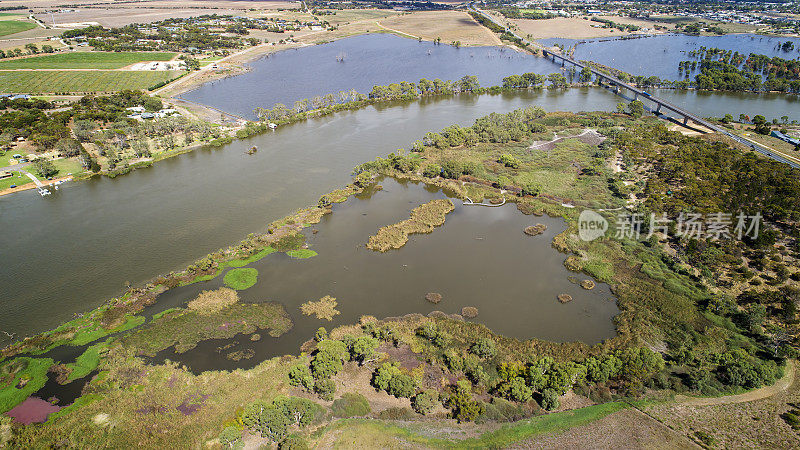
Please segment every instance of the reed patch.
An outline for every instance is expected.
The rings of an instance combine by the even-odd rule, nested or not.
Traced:
[[[304,315],[315,315],[319,319],[324,319],[330,321],[341,312],[335,309],[338,304],[335,297],[334,298],[329,295],[326,296],[317,301],[309,301],[301,305],[300,309]]]
[[[392,249],[399,249],[407,243],[409,235],[415,233],[431,233],[435,227],[443,225],[447,214],[454,210],[454,204],[448,199],[435,199],[412,210],[410,219],[395,224],[380,228],[377,234],[370,237],[366,247],[374,251],[385,252]]]

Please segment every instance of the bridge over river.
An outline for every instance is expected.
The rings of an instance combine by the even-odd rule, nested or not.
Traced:
[[[722,134],[772,159],[789,165],[796,168],[800,168],[800,163],[787,158],[760,144],[732,133],[712,123],[665,100],[657,97],[637,87],[631,85],[609,74],[602,72],[591,66],[575,60],[569,57],[545,48],[538,43],[530,41],[516,34],[513,30],[498,22],[495,18],[470,4],[469,9],[474,12],[480,14],[498,26],[503,27],[506,32],[525,43],[540,50],[545,58],[550,58],[555,63],[559,63],[563,67],[570,64],[580,69],[588,68],[595,77],[600,86],[606,85],[618,95],[635,100],[646,100],[653,104],[649,106],[643,101],[650,111],[659,116],[665,117],[663,110],[669,111],[675,117],[674,119],[682,122],[684,126],[688,126],[689,122],[697,124],[710,131]],[[625,97],[626,92],[632,96]]]

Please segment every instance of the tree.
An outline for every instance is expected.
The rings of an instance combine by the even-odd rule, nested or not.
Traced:
[[[361,364],[368,360],[372,359],[379,344],[378,340],[369,336],[361,336],[354,341],[352,346],[351,353],[353,359]]]
[[[551,89],[567,88],[568,86],[567,79],[563,74],[557,73],[552,73],[548,75],[547,79],[551,84],[547,87]]]
[[[479,89],[480,85],[477,76],[470,76],[466,75],[460,79],[459,86],[460,91],[465,92],[470,92]]]
[[[307,399],[296,397],[289,397],[279,396],[273,401],[273,405],[285,415],[295,425],[302,428],[310,424],[313,420],[316,412],[319,408],[317,404]]]
[[[303,364],[299,364],[290,369],[289,375],[289,381],[291,385],[296,386],[301,386],[308,391],[312,390],[314,386],[314,380],[309,369],[310,368]]]
[[[584,83],[592,82],[591,81],[592,77],[592,73],[590,68],[586,66],[584,66],[581,71],[579,76],[579,80]]]
[[[49,178],[57,174],[58,170],[55,166],[52,161],[44,158],[39,158],[33,161],[33,166],[39,175],[44,178]]]
[[[339,340],[327,339],[318,343],[318,349],[316,354],[311,363],[311,372],[316,380],[326,379],[336,374],[341,370],[344,360],[348,358],[349,353],[345,344]]]
[[[388,393],[398,398],[409,398],[414,395],[417,387],[415,382],[412,377],[404,373],[397,373],[391,378],[387,392]]]
[[[516,377],[509,382],[508,391],[508,397],[512,400],[520,402],[526,402],[532,398],[533,392],[531,388],[527,386],[524,378],[520,377]]]
[[[552,389],[545,389],[542,393],[541,405],[543,409],[550,411],[555,409],[559,407],[559,397],[557,393]]]
[[[626,108],[626,104],[623,102],[618,102],[616,108],[617,112],[621,114],[622,114],[625,112]]]
[[[328,338],[328,334],[326,329],[324,328],[326,327],[319,327],[317,331],[315,333],[314,339],[316,342],[320,342]]]
[[[447,402],[447,406],[451,408],[453,417],[459,422],[470,421],[474,421],[477,417],[483,413],[484,409],[483,404],[472,399],[471,392],[471,384],[466,380],[459,380],[455,385],[451,387],[452,393]]]
[[[163,108],[163,103],[161,99],[157,97],[153,96],[148,96],[144,101],[143,106],[149,111],[157,111]]]
[[[412,398],[411,404],[414,411],[420,414],[425,415],[432,411],[436,406],[439,400],[439,395],[437,391],[433,390],[423,390]]]
[[[332,401],[334,397],[336,390],[336,386],[334,381],[329,378],[327,379],[318,380],[315,384],[314,388],[315,392],[319,395],[321,399],[328,401]]]
[[[642,102],[638,100],[633,100],[628,105],[628,111],[631,116],[635,118],[641,117],[644,113],[644,106]]]
[[[233,448],[236,444],[242,437],[242,431],[234,426],[229,426],[224,429],[220,434],[218,438],[222,447]]]
[[[472,346],[470,349],[471,352],[481,358],[486,359],[490,359],[495,357],[497,353],[496,344],[494,340],[490,338],[479,338]]]

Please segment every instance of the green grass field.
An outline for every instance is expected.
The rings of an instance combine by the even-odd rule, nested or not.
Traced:
[[[6,71],[0,72],[0,92],[25,93],[59,93],[63,92],[76,93],[111,92],[129,89],[146,89],[159,83],[178,77],[181,72],[176,71],[68,71],[46,70],[48,71]]]
[[[16,69],[118,69],[138,62],[149,61],[170,61],[176,53],[163,52],[73,52],[30,57],[4,61],[0,61],[0,68],[9,70]]]
[[[9,35],[36,28],[37,25],[33,23],[15,20],[0,20],[0,36],[4,36]]]

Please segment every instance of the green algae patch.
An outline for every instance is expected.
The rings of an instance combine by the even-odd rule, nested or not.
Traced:
[[[371,236],[366,246],[373,251],[385,252],[392,249],[399,249],[407,243],[409,234],[420,233],[431,233],[435,228],[444,224],[446,215],[454,210],[454,204],[448,199],[436,199],[411,210],[411,218],[395,224],[380,228],[375,236]]]
[[[254,268],[235,268],[226,273],[223,280],[226,285],[234,289],[239,290],[247,289],[256,284],[258,275],[258,270]]]
[[[330,321],[332,320],[334,316],[338,315],[341,312],[335,309],[338,304],[335,298],[331,297],[329,294],[317,301],[309,301],[301,305],[300,309],[304,315],[315,315],[319,319],[324,319]]]
[[[269,336],[277,337],[288,331],[293,325],[283,306],[277,303],[244,304],[235,303],[218,311],[206,314],[188,309],[174,310],[153,321],[145,327],[132,334],[125,336],[122,340],[123,345],[132,348],[145,355],[154,356],[157,352],[174,346],[177,353],[183,353],[195,347],[199,342],[209,339],[229,339],[238,334],[250,334],[260,330],[269,330]]]
[[[0,367],[0,413],[4,413],[10,410],[43,387],[48,379],[47,372],[54,363],[52,358],[35,358],[21,357],[7,362]]]
[[[315,251],[308,249],[299,249],[295,250],[291,250],[286,252],[287,255],[293,258],[304,259],[313,257],[319,255]]]

